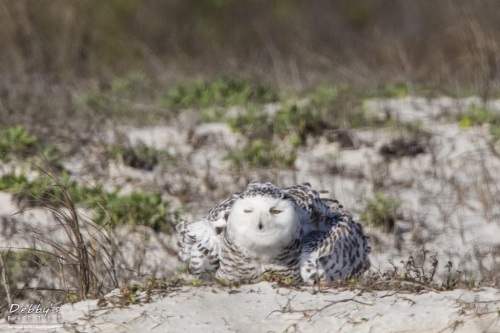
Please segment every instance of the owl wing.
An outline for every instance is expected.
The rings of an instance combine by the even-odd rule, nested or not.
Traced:
[[[336,222],[335,216],[338,215],[333,211],[330,208],[320,196],[319,192],[313,190],[309,183],[306,183],[286,188],[282,191],[293,197],[299,209],[299,213],[301,216],[302,228],[304,235],[306,235],[313,231],[321,230],[328,231],[331,227],[330,222]]]
[[[206,219],[201,219],[193,222],[189,222],[182,220],[176,227],[181,237],[178,243],[179,249],[178,256],[182,262],[189,260],[188,272],[192,274],[201,276],[207,274],[210,276],[214,275],[219,266],[220,250],[220,238],[212,224]]]
[[[342,279],[347,279],[359,276],[370,267],[369,255],[371,250],[368,244],[368,237],[364,235],[362,225],[352,220],[352,216],[344,214],[334,223],[329,231],[314,231],[305,236],[303,240],[303,246],[301,256],[301,275],[303,280],[308,283],[313,284],[319,280],[324,280],[327,282],[332,282]]]
[[[234,194],[231,198],[226,199],[219,203],[216,207],[212,208],[206,218],[213,226],[215,228],[219,228],[218,233],[220,233],[220,229],[226,227],[228,217],[231,209],[233,205],[239,194]]]
[[[180,235],[180,239],[178,243],[179,250],[178,253],[179,260],[184,262],[189,260],[188,270],[191,274],[203,276],[207,272],[210,276],[214,275],[219,267],[221,242],[221,232],[226,226],[229,213],[235,201],[240,194],[235,192],[232,197],[221,201],[218,205],[211,209],[208,215],[204,218],[193,222],[189,222],[182,220],[176,227]]]

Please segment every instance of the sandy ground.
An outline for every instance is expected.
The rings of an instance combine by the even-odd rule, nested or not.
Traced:
[[[147,304],[141,305],[121,306],[108,303],[107,307],[99,308],[96,300],[64,305],[59,309],[63,322],[56,332],[246,332],[429,332],[500,332],[500,291],[488,288],[479,291],[459,290],[439,293],[428,291],[418,294],[393,293],[389,291],[375,292],[344,291],[333,289],[326,289],[320,292],[309,287],[304,287],[300,290],[277,288],[266,281],[258,284],[242,286],[239,290],[216,286],[186,287],[170,290]],[[31,332],[33,328],[23,328],[0,321],[0,331]]]

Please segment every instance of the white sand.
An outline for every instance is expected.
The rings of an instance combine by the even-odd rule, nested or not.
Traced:
[[[328,289],[318,293],[308,286],[300,291],[274,287],[268,281],[253,285],[247,285],[233,291],[219,286],[185,287],[168,292],[161,298],[147,304],[115,307],[111,304],[103,308],[99,308],[95,299],[61,307],[60,313],[63,318],[63,326],[56,331],[61,332],[266,332],[457,332],[500,332],[500,291],[493,289],[484,289],[480,291],[458,290],[437,293],[430,291],[418,295],[387,292],[364,293],[358,296],[359,291],[343,291]],[[7,328],[5,323],[0,321],[0,331],[31,332],[27,329]]]

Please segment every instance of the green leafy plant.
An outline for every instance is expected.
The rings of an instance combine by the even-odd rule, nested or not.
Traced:
[[[35,269],[41,266],[46,264],[50,259],[50,255],[42,251],[38,251],[35,249],[27,249],[29,250],[7,251],[0,251],[4,258],[6,266],[6,272],[11,278],[16,276],[23,268],[31,268]]]
[[[500,112],[493,110],[483,106],[477,106],[476,104],[472,104],[462,116],[459,122],[461,127],[468,128],[476,125],[489,124],[489,131],[493,138],[493,141],[497,141],[500,140]]]
[[[44,165],[48,164],[52,168],[58,171],[63,171],[62,157],[59,150],[56,145],[49,143],[44,145],[43,145],[41,149],[41,153],[37,153],[37,154],[29,158],[28,161],[36,165],[40,164]]]
[[[262,168],[275,167],[287,169],[293,168],[296,158],[295,152],[291,151],[279,150],[273,142],[262,139],[256,139],[250,143],[249,147],[236,149],[227,154],[223,159],[231,162],[233,168],[240,168],[246,165],[251,168]]]
[[[461,127],[467,128],[476,125],[480,125],[486,123],[497,125],[500,125],[500,113],[483,106],[479,106],[475,104],[471,104],[465,113],[461,116],[460,123]]]
[[[101,185],[89,186],[81,186],[74,180],[70,180],[68,174],[63,172],[60,177],[60,181],[63,187],[56,185],[50,177],[39,176],[30,182],[24,174],[9,174],[0,178],[0,190],[7,191],[14,194],[15,200],[22,206],[40,206],[61,204],[64,199],[64,190],[68,193],[73,203],[81,207],[94,211],[94,218],[97,223],[114,225],[118,224],[147,225],[158,231],[170,232],[172,226],[178,217],[178,212],[171,209],[168,202],[163,201],[161,193],[148,193],[142,190],[125,195],[120,195],[120,187],[111,192],[104,191]]]
[[[263,139],[270,140],[274,135],[278,135],[281,139],[286,139],[293,147],[297,147],[304,143],[308,136],[317,137],[323,134],[325,130],[336,130],[341,128],[382,126],[385,122],[363,108],[361,101],[348,87],[339,87],[327,85],[323,85],[307,96],[309,102],[303,103],[286,103],[277,111],[273,113],[257,108],[253,108],[234,117],[227,118],[226,122],[233,130],[239,132],[252,139]]]
[[[6,275],[1,279],[3,283],[0,283],[0,297],[5,299],[10,296],[6,294],[9,292],[17,297],[25,297],[26,293],[23,291],[16,288],[17,285],[29,282],[42,266],[48,266],[52,264],[51,258],[53,258],[51,255],[44,251],[38,251],[35,249],[24,249],[15,251],[7,250],[0,251],[0,264],[5,265],[5,267],[0,267],[0,272]],[[8,287],[4,283],[3,279],[4,277],[9,285]]]
[[[365,221],[370,223],[376,227],[384,227],[385,232],[392,232],[395,226],[395,221],[398,215],[398,211],[401,207],[401,203],[397,198],[386,197],[382,192],[376,192],[374,198],[366,198],[366,206],[364,210],[361,215],[360,220]]]
[[[496,141],[500,140],[500,125],[495,124],[491,124],[489,128],[490,133],[495,141]]]
[[[402,123],[398,123],[399,128],[400,127],[412,136],[416,136],[422,133],[422,121],[420,120],[416,120]]]
[[[79,110],[91,111],[97,115],[117,120],[121,123],[131,123],[135,125],[146,125],[157,124],[159,119],[168,115],[163,112],[159,112],[147,96],[151,94],[146,93],[148,89],[130,88],[127,86],[122,87],[118,88],[114,88],[111,92],[93,91],[88,91],[81,94],[75,99],[74,104],[75,108]],[[132,89],[129,93],[127,89]]]
[[[315,109],[311,109],[304,107],[300,107],[295,104],[285,105],[273,115],[262,109],[254,108],[242,113],[235,117],[229,118],[226,121],[233,131],[239,132],[250,138],[261,138],[270,139],[274,134],[278,134],[282,138],[291,133],[297,134],[302,142],[306,134],[310,132],[317,134],[323,129],[329,126],[323,123],[321,117]]]
[[[219,122],[224,121],[224,117],[226,114],[226,110],[221,108],[217,108],[211,107],[212,108],[207,108],[202,111],[201,117],[204,122]]]
[[[36,148],[38,143],[38,140],[36,136],[30,135],[28,131],[22,126],[18,125],[19,126],[5,128],[0,130],[0,158],[5,162],[10,160],[15,155],[24,157],[32,155],[36,152]]]
[[[321,105],[330,104],[338,100],[341,95],[348,92],[349,88],[345,86],[340,87],[332,85],[325,84],[321,85],[312,92],[308,96],[312,103],[317,106]]]
[[[390,84],[385,84],[379,87],[376,94],[378,97],[389,98],[402,98],[408,96],[409,92],[408,86],[407,85],[403,83],[396,84],[392,84],[388,83]]]
[[[178,212],[170,210],[170,204],[163,201],[161,193],[148,193],[142,190],[137,192],[133,192],[128,195],[119,195],[119,189],[107,194],[102,195],[106,205],[99,205],[100,201],[94,202],[87,200],[83,205],[96,210],[97,220],[103,223],[108,221],[114,224],[146,225],[151,227],[156,231],[171,232],[171,228],[178,216]]]
[[[191,282],[191,285],[194,287],[198,287],[202,285],[202,281],[200,280],[195,280]]]
[[[308,104],[304,105],[305,109],[299,112],[301,116],[302,121],[309,116],[312,121],[305,127],[306,129],[327,127],[327,129],[369,127],[377,127],[385,125],[385,122],[373,114],[363,106],[363,97],[358,93],[347,86],[337,86],[323,85],[307,96],[312,101]]]
[[[40,143],[39,139],[35,136],[30,134],[22,125],[12,127],[8,127],[0,130],[0,160],[7,162],[17,157],[23,160],[37,164],[47,162],[52,167],[58,170],[62,170],[62,158],[56,145],[52,144],[46,144]]]
[[[78,96],[78,97],[75,101],[75,105],[78,107],[84,106],[84,105],[89,107],[94,110],[108,113],[107,109],[108,110],[113,108],[112,102],[109,98],[102,94],[97,92],[85,92]]]
[[[267,112],[261,109],[257,108],[251,108],[245,112],[241,113],[235,117],[226,118],[226,122],[231,128],[235,132],[239,132],[243,134],[250,139],[262,138],[269,139],[272,135],[274,131],[273,119]]]
[[[222,107],[229,106],[238,105],[242,106],[251,103],[267,103],[277,101],[277,94],[269,88],[261,84],[254,84],[247,80],[243,79],[234,79],[220,78],[210,83],[200,80],[191,84],[177,85],[173,88],[169,90],[165,96],[157,99],[157,105],[162,107],[182,109],[183,108],[202,108],[212,106],[218,106]]]
[[[143,72],[139,71],[135,71],[130,73],[125,76],[117,78],[112,82],[112,92],[119,95],[127,96],[134,96],[140,93],[145,93],[151,85],[151,81],[149,77]]]

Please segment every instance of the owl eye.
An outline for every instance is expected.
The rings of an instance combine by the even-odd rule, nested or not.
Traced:
[[[282,210],[272,209],[269,211],[273,214],[278,214],[282,212],[280,211]]]
[[[244,212],[247,213],[251,213],[252,211],[253,210],[245,209]]]

